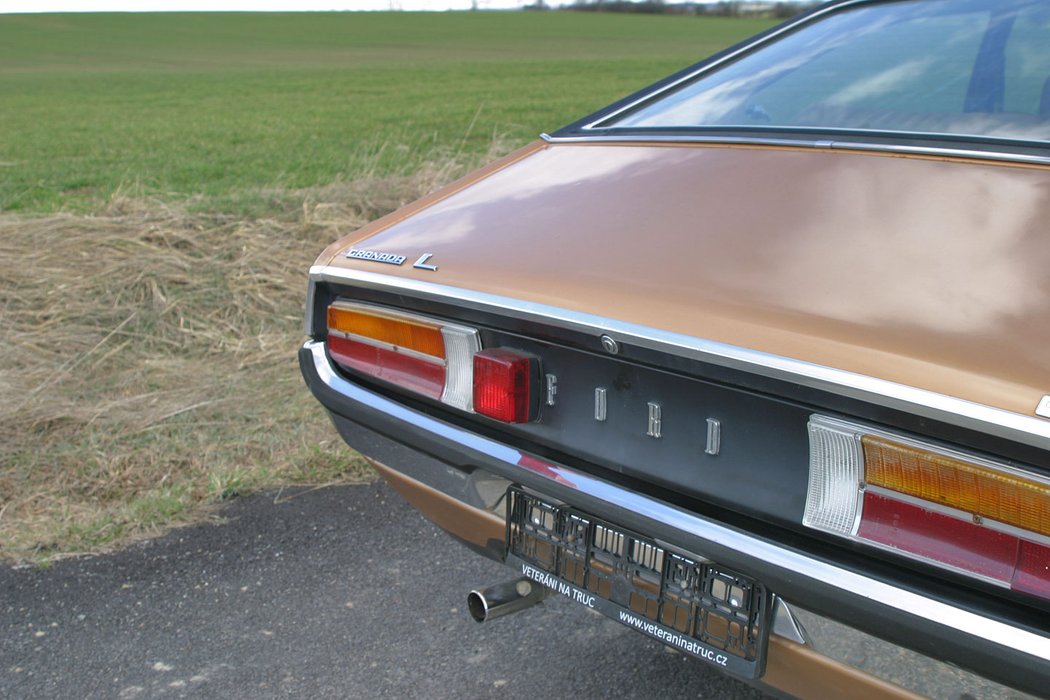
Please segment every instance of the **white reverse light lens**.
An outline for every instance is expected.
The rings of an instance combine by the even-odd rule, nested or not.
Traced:
[[[480,350],[480,340],[478,332],[474,329],[443,324],[441,331],[444,341],[446,357],[446,380],[441,400],[444,403],[463,410],[473,411],[473,355]]]
[[[856,533],[861,508],[860,487],[863,470],[863,456],[860,436],[852,429],[833,420],[813,415],[808,425],[810,441],[810,463],[807,499],[803,525],[839,535],[851,536]]]

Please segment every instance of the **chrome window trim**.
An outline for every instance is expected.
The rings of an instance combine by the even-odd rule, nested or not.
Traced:
[[[355,285],[457,305],[583,333],[611,335],[621,343],[628,342],[650,349],[799,384],[811,388],[893,409],[901,410],[956,426],[975,430],[1042,449],[1050,447],[1050,421],[972,402],[938,393],[868,376],[741,347],[548,305],[407,278],[366,271],[320,265],[309,268],[311,282]],[[307,309],[307,335],[315,335],[310,325],[313,310]]]
[[[994,644],[1022,652],[1044,663],[1050,662],[1050,637],[983,616],[947,602],[889,584],[803,553],[786,548],[707,518],[621,487],[568,467],[550,462],[416,411],[352,383],[341,377],[330,364],[322,341],[309,341],[303,346],[309,353],[319,378],[327,387],[352,400],[511,467],[528,472],[533,476],[579,493],[722,547],[735,551],[806,579],[816,580],[841,591],[906,613],[969,637],[977,636]]]
[[[783,138],[752,136],[712,136],[697,134],[656,134],[648,135],[630,134],[596,134],[576,136],[554,136],[544,133],[539,136],[549,144],[588,144],[603,143],[626,144],[697,144],[800,148],[805,149],[855,151],[906,155],[960,158],[1039,165],[1050,165],[1050,157],[1006,151],[875,143],[829,139]],[[937,135],[921,133],[912,134],[903,132],[872,132],[872,136],[897,135],[912,138],[936,139]]]

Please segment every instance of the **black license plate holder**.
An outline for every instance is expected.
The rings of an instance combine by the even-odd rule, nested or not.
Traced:
[[[508,490],[507,563],[526,577],[566,597],[691,656],[747,679],[759,678],[764,671],[770,623],[771,595],[761,582],[696,555],[680,552],[655,540],[579,510],[512,486]]]

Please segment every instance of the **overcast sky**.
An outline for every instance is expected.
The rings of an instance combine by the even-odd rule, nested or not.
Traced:
[[[0,12],[89,12],[112,11],[261,11],[312,10],[403,10],[409,11],[430,10],[440,11],[452,9],[463,10],[472,8],[472,0],[0,0]],[[502,9],[519,7],[532,0],[477,0],[478,7],[484,9]],[[548,2],[553,6],[559,2]]]

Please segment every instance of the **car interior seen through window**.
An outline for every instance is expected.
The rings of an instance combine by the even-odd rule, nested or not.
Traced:
[[[642,103],[595,125],[600,128],[661,129],[706,127],[793,130],[851,130],[1043,141],[1050,141],[1050,55],[1044,50],[1050,35],[1050,11],[1045,4],[1026,0],[943,0],[939,2],[892,2],[845,9],[821,22],[803,25],[765,49],[702,72],[698,78],[652,101]]]

